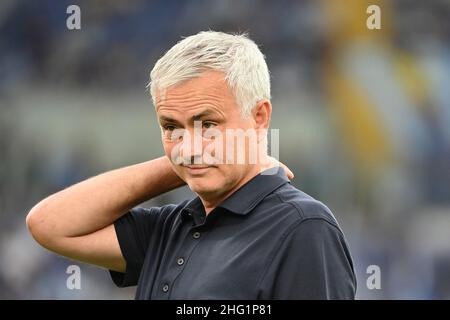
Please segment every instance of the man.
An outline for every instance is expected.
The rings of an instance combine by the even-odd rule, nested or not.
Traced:
[[[84,181],[44,199],[31,210],[27,217],[27,224],[34,238],[46,248],[67,257],[109,269],[117,286],[137,285],[136,299],[354,299],[356,284],[351,257],[343,234],[331,212],[325,205],[293,187],[288,180],[294,176],[286,166],[277,167],[277,162],[267,154],[267,136],[271,115],[269,72],[264,57],[254,42],[244,36],[208,31],[186,38],[170,49],[157,63],[151,73],[150,89],[161,129],[165,156],[154,160],[108,172]],[[199,197],[179,203],[146,209],[135,206],[151,198],[185,184]],[[240,145],[235,141],[245,133]],[[238,155],[239,151],[246,151],[242,157]]]

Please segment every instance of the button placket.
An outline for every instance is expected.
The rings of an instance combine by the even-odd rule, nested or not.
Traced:
[[[173,289],[178,278],[182,275],[188,260],[197,245],[200,243],[197,239],[204,236],[201,231],[193,231],[199,227],[196,227],[191,227],[186,230],[185,236],[182,246],[177,250],[176,254],[172,256],[172,260],[171,267],[169,265],[164,277],[164,281],[162,281],[160,289],[160,293],[165,296],[169,300],[173,293]]]

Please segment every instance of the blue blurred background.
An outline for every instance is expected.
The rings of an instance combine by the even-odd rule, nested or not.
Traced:
[[[157,0],[99,1],[1,0],[0,12],[0,298],[19,299],[108,299],[133,298],[135,288],[119,289],[114,287],[106,271],[59,257],[38,246],[27,232],[25,217],[30,208],[45,196],[98,173],[154,158],[163,154],[154,110],[145,88],[150,70],[159,57],[182,37],[209,29],[228,32],[246,31],[260,46],[267,59],[272,78],[273,128],[280,129],[280,159],[296,173],[293,185],[326,203],[335,214],[346,234],[354,258],[358,279],[358,299],[450,299],[450,1],[397,0],[291,1],[224,0],[194,1]],[[193,196],[186,187],[147,202],[144,206],[161,205]],[[73,3],[81,7],[81,30],[68,31],[66,8]],[[66,268],[73,263],[81,267],[81,290],[68,290]],[[366,9],[371,3],[381,7],[381,30],[368,30]],[[366,285],[369,265],[378,265],[381,271],[381,289],[369,289]]]

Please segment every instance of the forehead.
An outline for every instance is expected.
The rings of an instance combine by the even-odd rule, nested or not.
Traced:
[[[180,111],[183,109],[188,109],[192,107],[204,105],[211,105],[222,108],[235,103],[235,99],[226,81],[223,72],[211,70],[210,71],[206,71],[199,76],[170,87],[161,95],[156,98],[156,112],[176,109]]]

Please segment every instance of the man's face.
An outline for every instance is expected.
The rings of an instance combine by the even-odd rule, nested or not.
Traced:
[[[248,161],[237,161],[237,148],[244,148],[247,154],[250,139],[246,139],[246,143],[242,146],[235,142],[232,150],[234,156],[230,164],[223,160],[230,156],[230,150],[225,148],[227,143],[226,130],[233,133],[236,129],[249,130],[255,130],[257,125],[253,116],[243,118],[234,96],[228,86],[221,72],[215,71],[206,71],[198,77],[168,88],[162,98],[158,97],[156,110],[162,132],[162,140],[165,152],[171,161],[175,172],[187,183],[191,190],[203,197],[212,199],[217,198],[238,186],[240,182],[255,171],[255,164]],[[223,156],[219,162],[214,164],[205,163],[204,159],[205,153],[218,148],[211,148],[218,137],[204,135],[209,132],[218,132],[222,134],[223,144]],[[217,156],[218,152],[212,151],[211,156]],[[176,161],[176,155],[180,156],[181,161]]]

